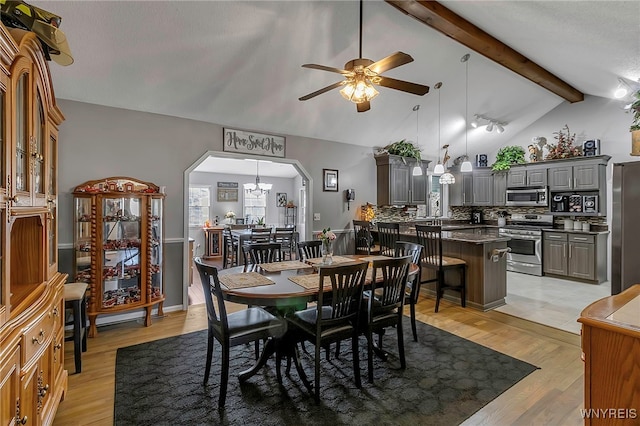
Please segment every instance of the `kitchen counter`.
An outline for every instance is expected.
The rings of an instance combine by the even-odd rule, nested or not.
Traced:
[[[507,248],[507,242],[511,238],[499,236],[497,226],[457,224],[455,225],[443,225],[443,254],[449,256],[460,258],[467,262],[467,306],[473,308],[485,311],[505,304],[506,290],[506,256],[500,257],[494,262],[492,256],[495,250],[503,250]],[[414,228],[409,227],[400,233],[400,239],[409,241],[418,242]],[[444,298],[458,304],[460,301],[458,293],[445,292]],[[423,292],[435,295],[435,284],[422,285]],[[432,271],[422,269],[422,280],[434,277]]]
[[[607,230],[603,231],[594,231],[596,230],[588,231],[576,230],[560,228],[554,228],[552,229],[543,229],[543,232],[554,232],[573,233],[577,234],[594,235],[599,235],[608,234],[611,232]]]

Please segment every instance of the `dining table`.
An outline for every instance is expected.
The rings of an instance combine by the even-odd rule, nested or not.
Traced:
[[[307,303],[316,301],[320,290],[318,270],[325,265],[322,258],[312,258],[304,261],[292,260],[236,267],[217,270],[223,295],[226,301],[253,306],[262,306],[283,318],[295,311],[306,309]],[[271,356],[279,352],[278,359],[283,356],[293,361],[299,375],[307,388],[311,389],[311,385],[302,369],[295,346],[296,340],[286,333],[282,337],[268,339],[256,363],[250,368],[239,373],[239,380],[243,381],[253,376],[263,367]],[[371,262],[378,259],[389,259],[386,255],[345,255],[333,256],[331,265],[347,264],[359,261],[369,261],[365,287],[371,286],[372,276]],[[411,277],[421,270],[418,265],[412,263],[409,273]],[[281,376],[277,379],[281,384]],[[330,290],[330,285],[324,288]]]

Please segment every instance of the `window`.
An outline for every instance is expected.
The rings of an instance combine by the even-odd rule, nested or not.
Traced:
[[[210,186],[189,186],[189,227],[199,227],[204,225],[206,221],[208,221],[210,217]]]
[[[256,195],[252,193],[248,193],[243,191],[244,203],[244,211],[245,223],[249,224],[253,223],[257,223],[261,221],[264,223],[266,216],[266,209],[267,195],[265,194]]]

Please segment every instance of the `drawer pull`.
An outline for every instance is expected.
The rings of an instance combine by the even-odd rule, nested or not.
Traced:
[[[38,336],[40,337],[32,337],[32,343],[34,344],[38,343],[37,344],[41,345],[44,341],[44,339],[45,331],[41,329]]]
[[[583,237],[573,237],[574,240],[581,241],[587,241],[587,238]]]
[[[23,425],[27,423],[28,419],[27,415],[26,417],[25,415],[22,419],[18,418],[16,419],[18,424],[22,424]]]
[[[49,384],[48,384],[43,387],[39,389],[39,396],[42,397],[46,396],[47,393],[49,389]]]
[[[62,344],[61,343],[57,343],[59,344],[54,345],[54,349],[57,350],[61,349],[62,348]]]
[[[57,317],[58,315],[59,317],[59,310],[57,306],[53,308],[53,315]]]

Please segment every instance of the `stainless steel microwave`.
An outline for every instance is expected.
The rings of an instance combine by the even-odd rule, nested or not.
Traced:
[[[546,187],[538,187],[536,188],[530,188],[508,189],[506,191],[506,205],[511,206],[548,206],[548,192]]]

